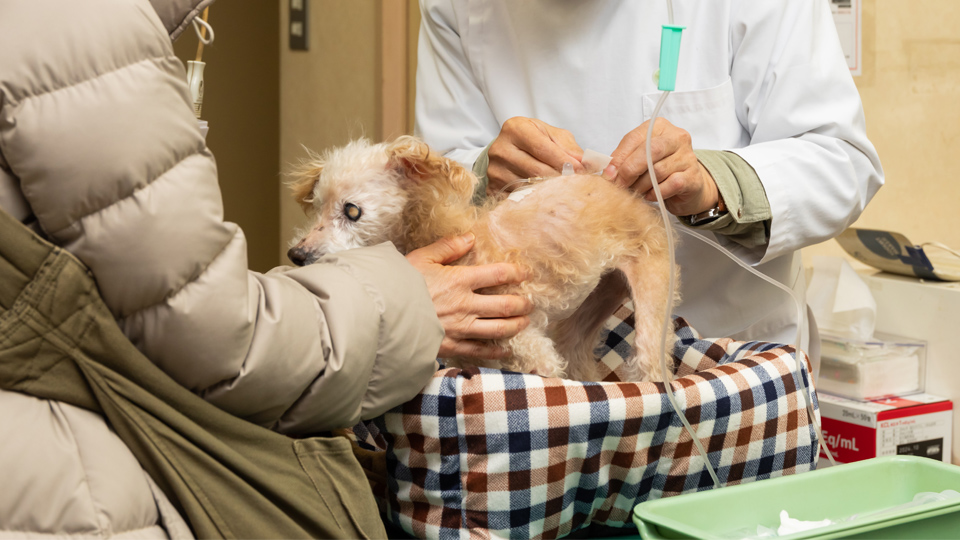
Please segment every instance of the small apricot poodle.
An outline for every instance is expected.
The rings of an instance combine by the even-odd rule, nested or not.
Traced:
[[[626,362],[623,374],[628,381],[664,381],[659,359],[661,331],[667,313],[669,266],[666,231],[658,210],[629,191],[593,174],[560,176],[535,184],[524,196],[493,200],[478,208],[471,201],[478,181],[475,175],[456,162],[437,154],[416,137],[404,136],[390,143],[372,144],[362,139],[311,157],[296,174],[291,186],[296,199],[313,221],[298,237],[288,254],[295,264],[310,264],[328,253],[390,241],[404,254],[444,238],[472,231],[476,237],[473,249],[456,264],[514,263],[526,269],[526,281],[489,290],[496,294],[518,294],[530,299],[534,305],[530,326],[499,344],[509,347],[513,356],[499,361],[444,359],[451,365],[471,364],[585,381],[598,380],[597,360],[594,353],[604,323],[631,294],[635,310],[636,328],[633,356]],[[672,367],[673,332],[667,332],[667,364]]]

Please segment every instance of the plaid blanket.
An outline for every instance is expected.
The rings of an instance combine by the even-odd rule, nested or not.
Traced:
[[[632,348],[633,312],[624,306],[607,325],[607,333],[597,353],[608,374],[603,383],[587,383],[481,368],[440,370],[416,399],[354,430],[357,439],[368,447],[386,451],[386,487],[380,492],[388,520],[419,538],[463,538],[467,537],[558,538],[591,524],[631,528],[631,508],[645,500],[710,489],[713,485],[703,460],[667,399],[663,383],[618,383],[617,370]],[[677,318],[674,355],[678,363],[673,392],[708,453],[721,482],[730,485],[807,471],[815,467],[818,446],[795,375],[793,348],[767,343],[701,338],[693,328]],[[807,361],[802,362],[804,382],[809,385]]]

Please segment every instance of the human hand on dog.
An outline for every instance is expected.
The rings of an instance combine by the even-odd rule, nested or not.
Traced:
[[[690,133],[659,117],[654,125],[651,151],[659,187],[667,210],[676,216],[686,216],[700,213],[716,206],[719,199],[719,192],[716,183],[710,173],[699,161],[692,147],[692,141]],[[634,190],[650,202],[656,199],[647,165],[646,144],[649,120],[625,135],[612,155],[611,161],[601,174],[607,179]]]
[[[509,119],[503,125],[499,134],[488,150],[489,163],[487,171],[488,179],[488,193],[495,194],[505,187],[511,192],[515,186],[509,185],[517,180],[535,177],[556,175],[561,172],[564,163],[571,163],[576,173],[585,172],[582,163],[583,151],[569,131],[552,126],[536,119],[517,116]]]
[[[445,333],[438,356],[442,358],[461,357],[484,359],[500,359],[509,356],[510,351],[486,340],[510,338],[529,325],[528,315],[534,308],[528,299],[514,295],[491,295],[477,294],[475,290],[501,285],[521,282],[525,277],[523,270],[514,264],[503,263],[475,266],[447,266],[468,253],[472,247],[475,239],[471,233],[463,236],[444,239],[409,253],[406,258],[424,277]]]

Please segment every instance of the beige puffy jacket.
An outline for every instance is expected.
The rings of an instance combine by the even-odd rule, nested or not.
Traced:
[[[302,434],[343,427],[374,416],[414,396],[430,378],[443,334],[421,275],[389,244],[346,252],[306,268],[279,268],[265,275],[247,270],[245,237],[236,225],[224,222],[215,161],[197,129],[182,63],[174,56],[171,41],[209,0],[6,0],[0,3],[0,207],[75,255],[91,269],[106,302],[131,342],[176,380],[234,415],[285,433]],[[127,449],[96,414],[0,390],[0,530],[0,534],[42,533],[105,536],[121,533],[156,536],[163,503]]]

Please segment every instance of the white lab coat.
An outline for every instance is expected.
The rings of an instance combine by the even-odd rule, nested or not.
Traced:
[[[884,175],[876,152],[866,135],[861,101],[843,57],[827,0],[674,0],[675,23],[684,26],[676,87],[660,114],[691,134],[695,149],[733,150],[754,167],[765,189],[773,213],[769,245],[749,250],[717,235],[716,239],[745,261],[803,295],[805,287],[799,248],[829,239],[853,223],[882,184]],[[664,0],[420,0],[422,17],[417,76],[416,130],[430,145],[468,166],[497,135],[504,121],[514,116],[534,117],[572,132],[581,147],[610,155],[625,134],[649,119],[660,94],[656,86],[661,25],[668,22]],[[681,234],[676,256],[681,267],[682,302],[675,311],[705,335],[794,343],[796,334],[797,308],[785,293],[753,276],[709,246]]]

